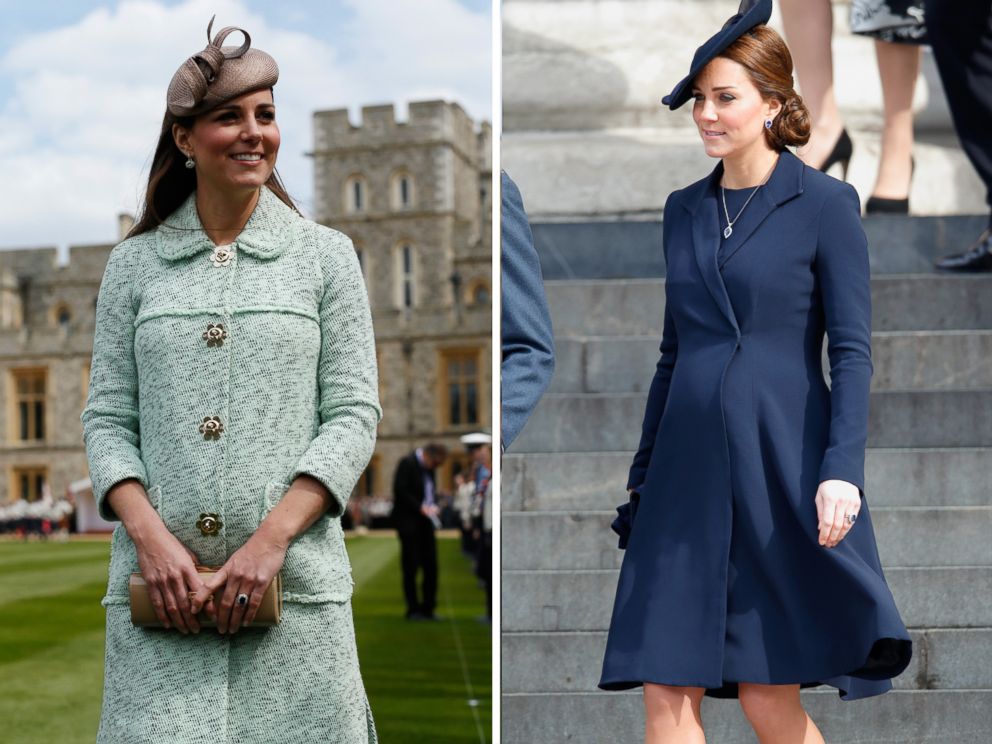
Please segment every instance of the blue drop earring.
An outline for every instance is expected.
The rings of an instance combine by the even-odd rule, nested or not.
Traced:
[[[772,121],[773,120],[769,119],[765,121],[765,128],[769,130],[772,126]]]

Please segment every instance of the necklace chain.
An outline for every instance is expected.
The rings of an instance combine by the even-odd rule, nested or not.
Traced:
[[[725,188],[721,185],[721,196],[727,223],[723,233],[725,239],[730,237],[733,231],[733,226],[740,217],[746,207],[758,190],[764,184],[762,183],[755,187],[732,221],[730,218],[725,196]]]
[[[732,234],[734,225],[758,190],[765,184],[773,171],[779,159],[777,158],[763,180],[753,190],[733,220],[731,220],[727,206],[725,195],[725,188],[721,185],[721,197],[727,224],[723,232],[724,239],[729,238]]]

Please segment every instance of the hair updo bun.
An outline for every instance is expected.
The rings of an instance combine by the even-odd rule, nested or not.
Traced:
[[[772,121],[772,126],[765,129],[766,140],[773,149],[781,151],[788,146],[797,147],[808,143],[811,130],[811,121],[809,112],[801,97],[794,91],[792,74],[793,64],[791,55],[784,41],[778,33],[766,25],[759,25],[738,39],[720,55],[740,64],[747,72],[750,79],[765,100],[775,99],[782,104],[782,108]]]
[[[787,146],[796,147],[804,145],[809,141],[811,130],[810,114],[801,97],[793,91],[791,96],[786,99],[782,109],[773,121],[772,127],[768,129],[766,135],[770,144],[774,149],[781,150]]]

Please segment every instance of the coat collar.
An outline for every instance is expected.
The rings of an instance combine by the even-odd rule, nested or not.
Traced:
[[[803,192],[805,164],[796,156],[786,149],[780,153],[779,159],[771,175],[761,191],[760,195],[770,210],[788,201]],[[686,189],[687,198],[683,203],[690,212],[695,214],[707,197],[715,195],[724,171],[722,159],[715,167],[709,176],[693,184]]]
[[[707,287],[720,309],[739,334],[739,327],[717,263],[717,250],[720,246],[718,193],[719,181],[723,174],[723,164],[721,160],[708,177],[687,188],[687,198],[683,203],[692,216],[693,247],[697,264]],[[774,209],[802,193],[805,164],[789,151],[783,151],[771,175],[735,228],[738,242],[735,248],[723,258],[724,263],[739,250],[751,235]]]
[[[293,223],[298,217],[297,213],[285,204],[266,187],[262,187],[257,204],[245,226],[235,240],[236,250],[248,253],[262,259],[275,258],[283,252],[291,237]],[[204,231],[197,212],[194,192],[156,230],[156,251],[161,258],[172,261],[188,257],[202,251],[211,251],[215,246]]]

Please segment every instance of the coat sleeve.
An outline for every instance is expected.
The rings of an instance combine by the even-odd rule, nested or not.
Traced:
[[[134,322],[136,313],[132,293],[135,276],[132,260],[136,253],[135,247],[122,244],[111,251],[97,298],[95,329],[87,402],[81,417],[92,490],[101,518],[116,522],[119,518],[106,500],[107,493],[115,484],[127,479],[136,479],[147,489],[147,474],[141,455],[140,444],[137,367],[134,352]]]
[[[552,326],[544,289],[540,265],[519,191],[510,178],[503,172],[501,181],[501,443],[503,448],[508,447],[523,427],[551,379],[555,364]]]
[[[824,316],[831,381],[829,438],[819,473],[820,480],[837,479],[853,483],[864,495],[864,464],[868,425],[870,382],[873,371],[871,356],[871,293],[867,239],[861,222],[859,198],[853,187],[845,183],[841,192],[828,198],[821,213],[815,265]]]
[[[645,412],[643,417],[641,438],[629,472],[627,488],[636,490],[640,488],[644,480],[653,449],[658,427],[666,405],[670,383],[677,357],[678,343],[676,327],[667,300],[667,276],[666,278],[666,300],[664,313],[663,332],[659,349],[660,355],[649,391]],[[664,209],[663,232],[663,251],[667,262],[668,253],[669,219],[674,218],[675,210],[674,194],[669,196]]]
[[[376,437],[376,428],[382,416],[378,398],[377,362],[370,308],[361,270],[351,241],[339,233],[320,229],[320,253],[330,259],[322,261],[324,290],[319,307],[321,342],[317,373],[319,429],[290,476],[290,481],[301,475],[313,476],[327,488],[335,501],[327,513],[334,517],[342,513],[354,487],[372,456]]]

